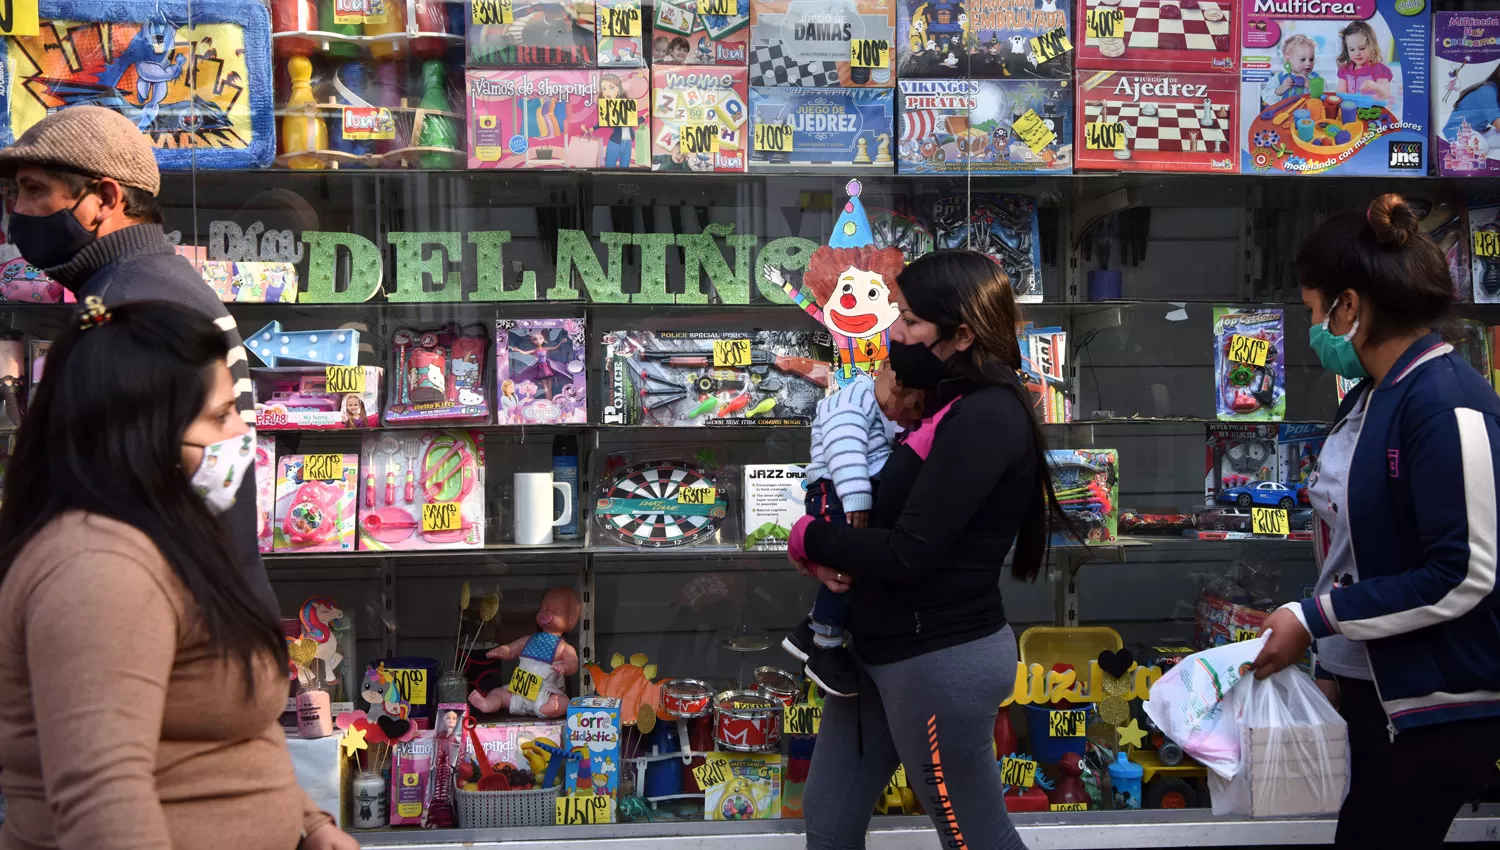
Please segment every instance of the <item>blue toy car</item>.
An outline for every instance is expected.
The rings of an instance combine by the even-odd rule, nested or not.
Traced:
[[[1277,507],[1288,510],[1296,506],[1297,494],[1295,490],[1277,482],[1265,481],[1244,486],[1225,489],[1219,492],[1216,497],[1217,502],[1236,505],[1240,507],[1262,506]]]

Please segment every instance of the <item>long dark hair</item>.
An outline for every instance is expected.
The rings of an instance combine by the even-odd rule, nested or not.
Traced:
[[[127,523],[147,536],[186,586],[199,608],[210,640],[224,658],[242,662],[247,686],[252,685],[257,655],[285,664],[285,642],[278,623],[252,590],[241,568],[226,525],[191,488],[182,465],[181,448],[186,430],[200,414],[207,399],[211,366],[227,358],[228,340],[207,319],[168,302],[140,302],[114,308],[110,321],[85,329],[71,322],[54,342],[45,365],[45,377],[18,432],[15,451],[7,470],[5,497],[0,512],[0,582],[30,540],[57,517],[74,510]]]
[[[955,376],[941,383],[926,401],[926,415],[932,414],[961,393],[980,387],[1004,387],[1015,393],[1027,412],[1032,432],[1034,465],[1039,484],[1023,515],[1012,558],[1012,576],[1022,580],[1035,580],[1046,558],[1053,526],[1071,531],[1073,527],[1061,510],[1049,473],[1046,440],[1034,416],[1032,399],[1019,380],[1022,361],[1016,329],[1020,316],[1008,277],[999,265],[983,253],[966,250],[943,250],[927,254],[908,265],[898,278],[899,287],[912,314],[936,325],[942,338],[949,338],[966,324],[975,336],[970,348],[952,355],[948,362]]]

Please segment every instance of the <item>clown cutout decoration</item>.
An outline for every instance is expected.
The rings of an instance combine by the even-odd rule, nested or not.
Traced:
[[[767,268],[766,278],[783,289],[792,300],[832,333],[840,361],[836,374],[837,385],[843,387],[861,373],[875,377],[887,357],[888,330],[900,314],[893,297],[894,281],[905,265],[903,251],[895,247],[878,248],[860,198],[861,184],[853,179],[846,186],[849,197],[837,221],[829,243],[813,252],[800,288],[788,282],[775,267]]]

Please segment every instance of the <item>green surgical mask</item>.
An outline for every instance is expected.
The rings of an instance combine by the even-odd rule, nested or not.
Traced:
[[[1357,355],[1352,340],[1359,327],[1357,318],[1348,333],[1340,336],[1330,332],[1328,328],[1329,321],[1326,317],[1322,324],[1310,326],[1309,342],[1324,368],[1346,378],[1355,379],[1363,379],[1369,376]]]

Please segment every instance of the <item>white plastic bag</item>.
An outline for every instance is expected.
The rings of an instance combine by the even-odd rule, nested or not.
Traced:
[[[1225,725],[1238,729],[1243,767],[1230,778],[1211,773],[1208,779],[1215,816],[1233,814],[1255,817],[1329,814],[1340,809],[1347,788],[1348,764],[1346,723],[1307,674],[1291,666],[1261,681],[1248,676],[1234,687],[1224,707]]]
[[[1184,658],[1151,687],[1150,695],[1144,706],[1146,713],[1167,737],[1213,772],[1227,779],[1238,772],[1241,760],[1240,737],[1236,728],[1225,720],[1224,702],[1237,682],[1249,673],[1251,664],[1264,646],[1264,637],[1211,648]]]

